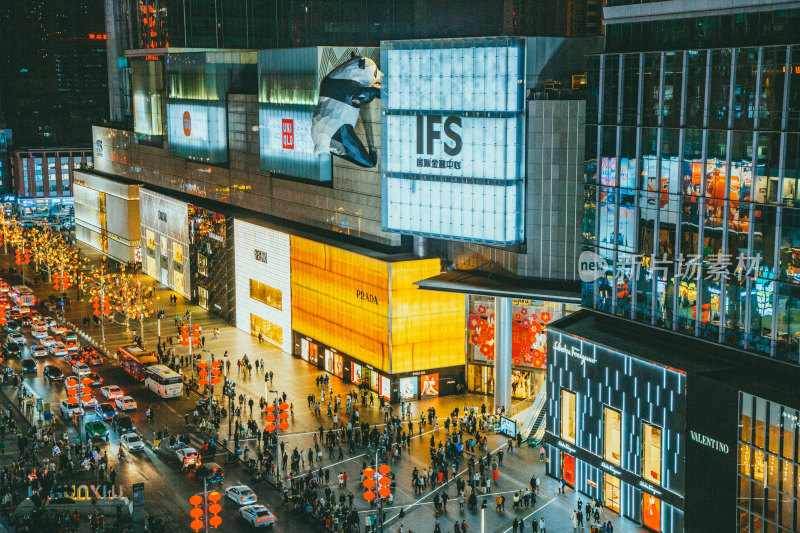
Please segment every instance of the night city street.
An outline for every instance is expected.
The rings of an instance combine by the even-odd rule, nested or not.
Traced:
[[[3,0],[0,4],[0,533],[236,533],[247,531],[350,533],[800,533],[800,31],[800,0]]]

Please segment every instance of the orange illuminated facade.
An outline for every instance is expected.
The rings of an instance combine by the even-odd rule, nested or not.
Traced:
[[[439,372],[438,385],[445,394],[462,384],[465,359],[464,329],[465,325],[465,300],[463,295],[421,290],[414,283],[441,273],[440,259],[394,260],[390,258],[374,257],[293,236],[291,241],[292,303],[292,322],[295,355],[350,382],[363,382],[387,398],[396,398],[399,378],[410,379]]]

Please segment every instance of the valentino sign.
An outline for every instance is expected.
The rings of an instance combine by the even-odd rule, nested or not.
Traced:
[[[707,436],[694,431],[690,431],[690,436],[692,440],[702,445],[710,448],[722,453],[727,454],[729,453],[729,446],[717,440]]]

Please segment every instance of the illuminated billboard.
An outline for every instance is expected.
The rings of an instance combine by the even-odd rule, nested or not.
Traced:
[[[378,89],[371,86],[381,83],[377,66],[380,51],[375,48],[328,47],[264,50],[258,52],[260,169],[288,176],[324,182],[331,181],[331,154],[342,156],[360,166],[375,166],[369,159],[372,152],[373,138],[359,139],[352,130],[359,118],[359,106],[378,94]],[[365,90],[372,93],[369,99],[358,99]]]
[[[381,49],[381,64],[385,70],[381,100],[383,118],[382,205],[384,230],[404,233],[499,244],[520,243],[524,238],[525,121],[525,40],[512,38],[481,38],[465,40],[385,41]]]
[[[168,54],[166,60],[167,92],[167,125],[170,153],[188,159],[209,163],[228,162],[227,143],[227,97],[229,93],[251,93],[256,87],[256,52],[237,51],[233,52],[185,52]]]

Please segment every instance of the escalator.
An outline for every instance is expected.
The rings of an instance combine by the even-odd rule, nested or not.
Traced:
[[[519,412],[512,417],[516,422],[523,440],[531,446],[537,446],[543,440],[546,424],[546,387],[541,387],[532,404],[528,407]]]

